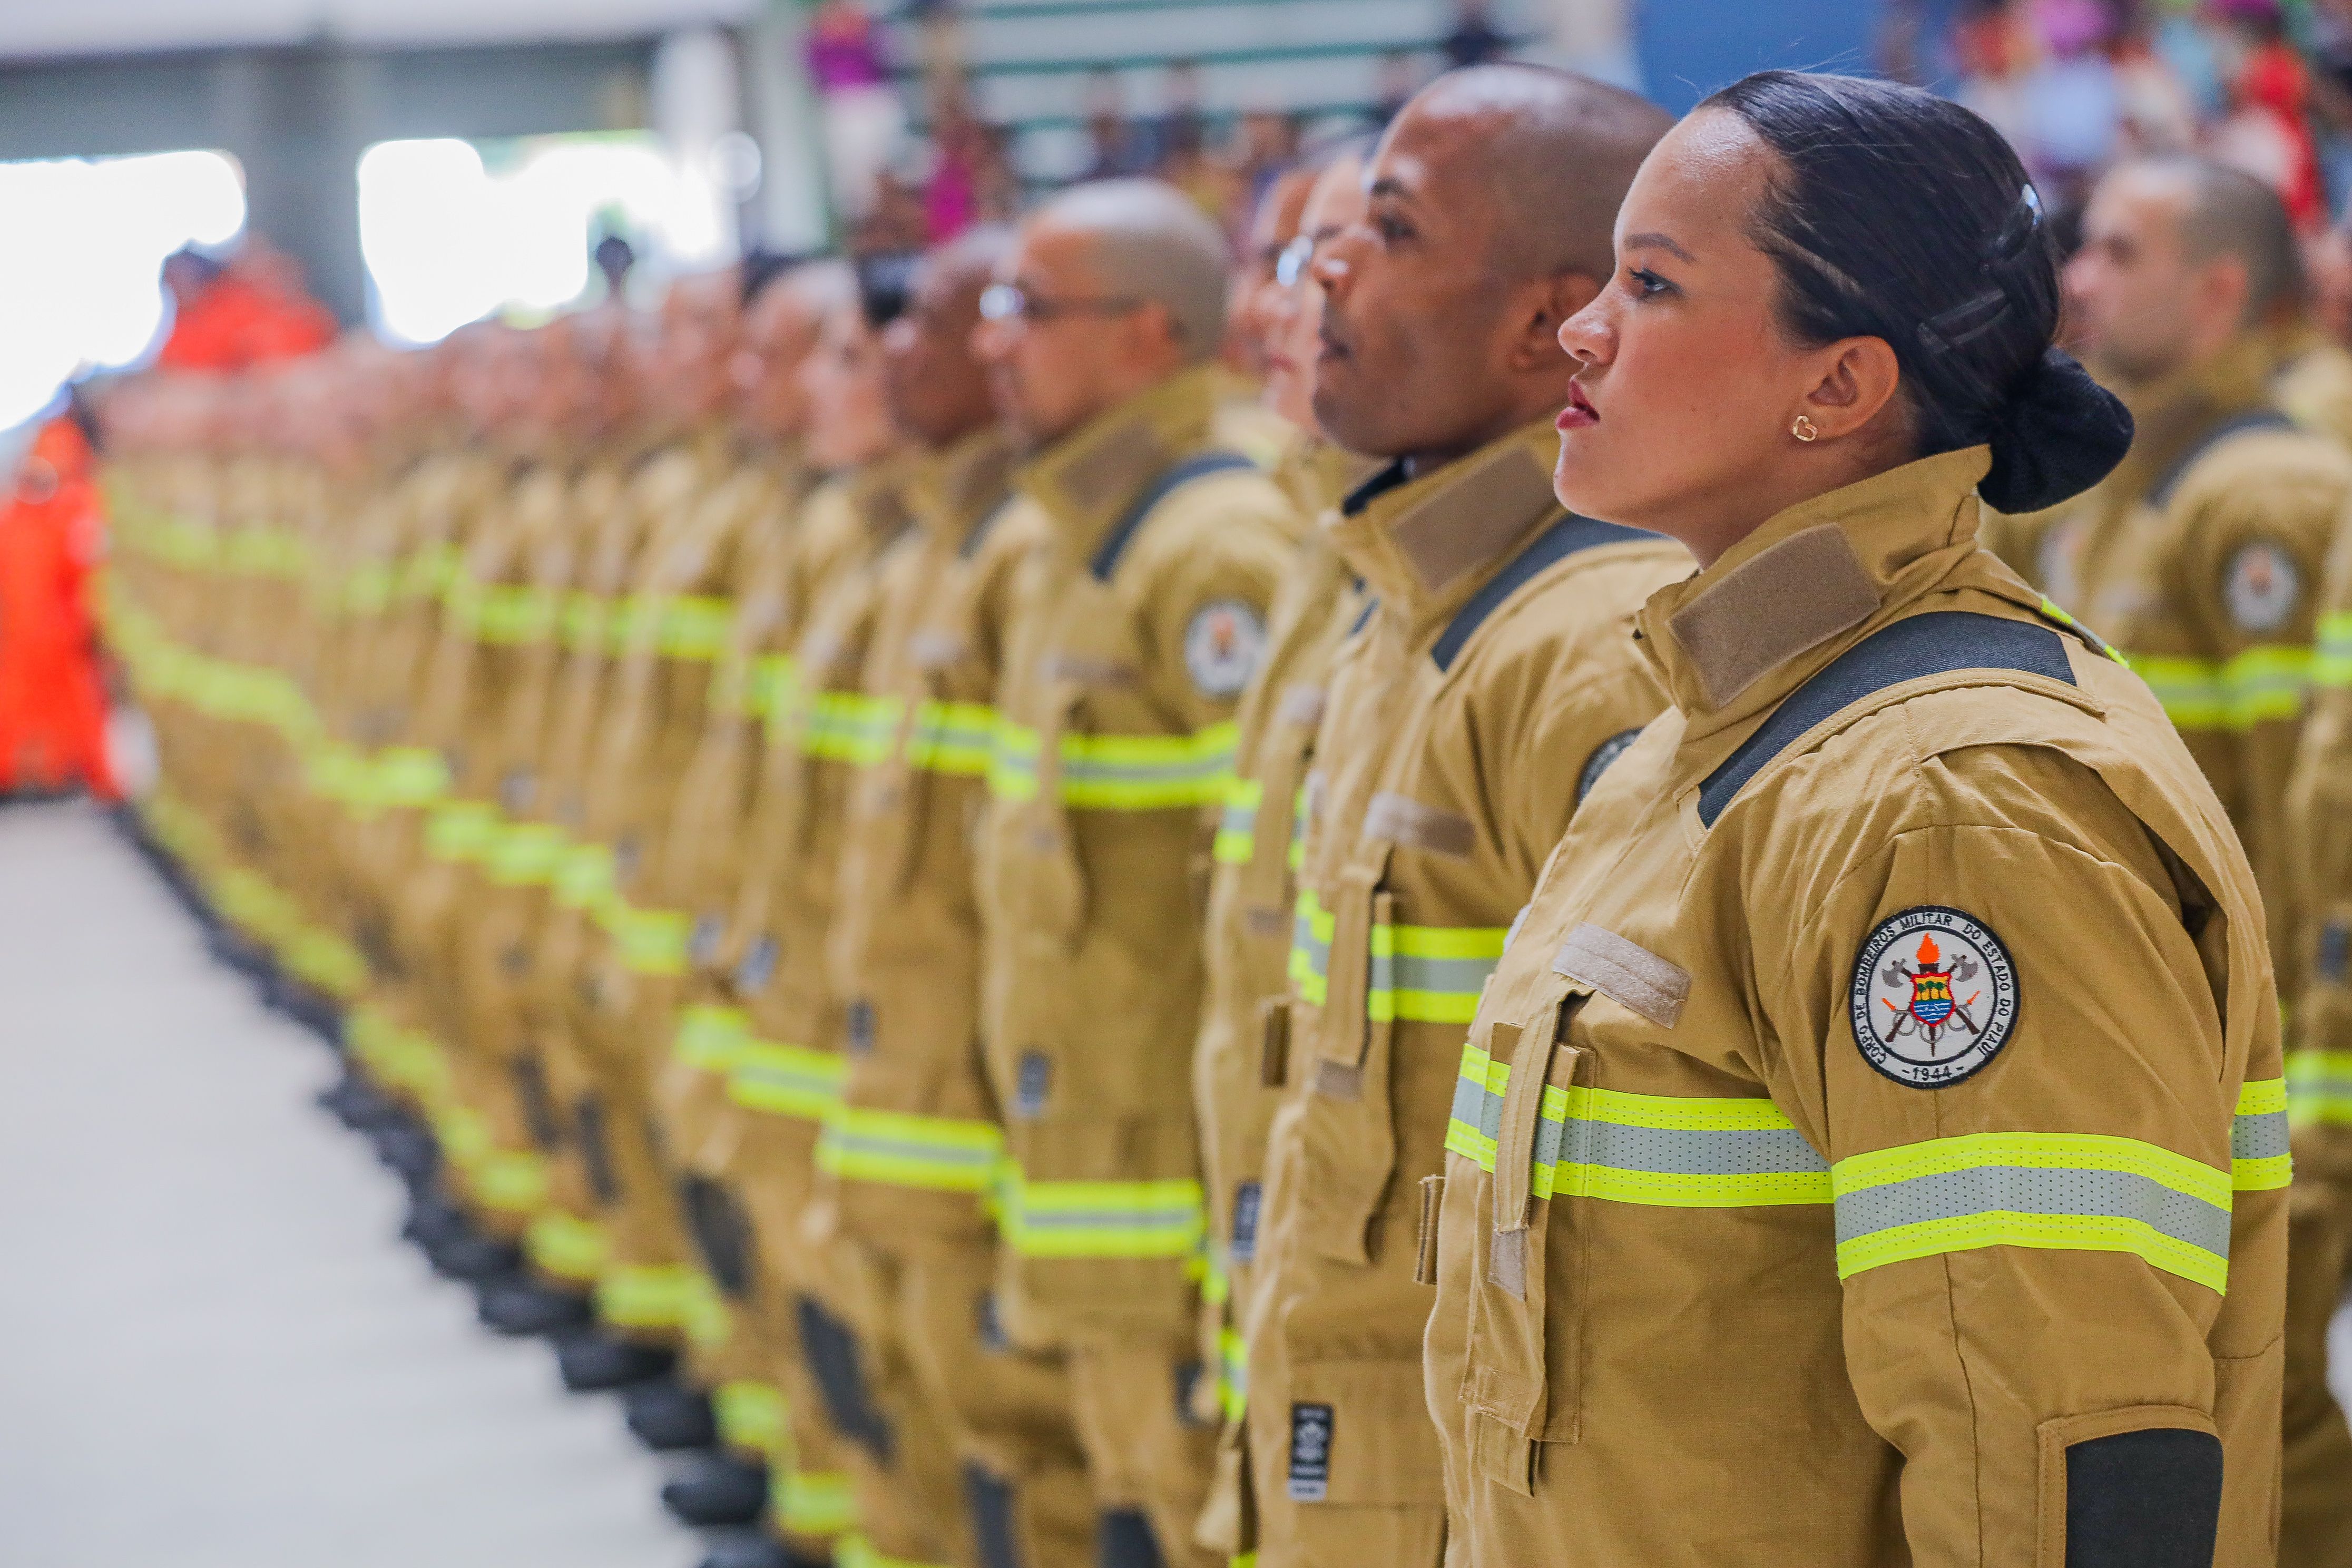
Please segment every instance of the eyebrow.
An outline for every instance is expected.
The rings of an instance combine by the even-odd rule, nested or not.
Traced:
[[[1367,195],[1375,196],[1384,195],[1400,198],[1407,198],[1410,195],[1402,184],[1392,176],[1384,176],[1373,182],[1368,188]]]
[[[1666,235],[1654,231],[1628,236],[1623,243],[1625,249],[1662,248],[1685,262],[1696,263],[1696,258]]]

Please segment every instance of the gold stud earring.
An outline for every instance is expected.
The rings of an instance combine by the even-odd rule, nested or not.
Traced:
[[[1790,428],[1795,438],[1801,442],[1811,443],[1819,437],[1820,430],[1807,416],[1801,414],[1794,420]]]

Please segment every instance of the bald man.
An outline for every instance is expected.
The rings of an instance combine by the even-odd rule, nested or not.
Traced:
[[[2304,723],[2313,668],[2323,561],[2352,488],[2352,462],[2331,440],[2298,430],[2273,404],[2272,380],[2289,340],[2277,328],[2303,289],[2294,234],[2277,196],[2247,175],[2197,158],[2170,157],[2124,163],[2099,183],[2086,215],[2084,247],[2067,268],[2070,315],[2084,334],[2084,358],[2130,404],[2137,430],[2126,460],[2101,485],[2038,524],[2039,539],[2011,561],[2119,649],[2149,681],[2222,801],[2246,848],[2263,892],[2281,995],[2299,994],[2310,933],[2294,895],[2299,867],[2285,821],[2289,777]],[[2352,1094],[2329,1094],[2300,1019],[2290,1016],[2290,1078],[2300,1092],[2291,1203],[2285,1469],[2280,1561],[2293,1568],[2352,1562],[2352,1441],[2325,1383],[2326,1326],[2342,1295],[2352,1234]]]
[[[1632,617],[1652,593],[1692,571],[1684,549],[1662,538],[1567,514],[1552,497],[1555,424],[1575,369],[1556,335],[1611,276],[1615,209],[1668,117],[1633,95],[1558,71],[1517,65],[1472,68],[1441,78],[1406,105],[1374,152],[1362,216],[1318,247],[1311,272],[1324,297],[1313,408],[1333,439],[1387,463],[1326,515],[1322,530],[1372,602],[1335,653],[1319,698],[1297,858],[1288,1005],[1266,1031],[1262,1079],[1279,1085],[1259,1193],[1235,1191],[1230,1236],[1248,1238],[1245,1417],[1255,1551],[1262,1568],[1333,1568],[1367,1562],[1437,1568],[1445,1543],[1444,1467],[1422,1388],[1422,1335],[1431,1297],[1416,1278],[1423,1182],[1444,1171],[1448,1117],[1468,1021],[1512,921],[1589,785],[1665,701],[1632,637]]]
[[[1094,1492],[1103,1563],[1208,1563],[1191,1538],[1207,1480],[1214,1429],[1193,1414],[1195,1272],[1203,1227],[1188,1071],[1203,973],[1192,874],[1230,760],[1234,707],[1264,647],[1266,607],[1299,533],[1299,521],[1274,483],[1212,435],[1228,258],[1223,236],[1171,186],[1145,180],[1077,186],[1033,216],[985,297],[977,344],[1007,420],[1028,451],[1015,483],[1042,540],[1010,586],[989,796],[979,849],[983,1061],[1005,1135],[995,1321],[1015,1346],[1066,1354],[1073,1417]],[[982,1474],[975,1484],[975,1521],[983,1536],[1017,1511],[1019,1476]]]

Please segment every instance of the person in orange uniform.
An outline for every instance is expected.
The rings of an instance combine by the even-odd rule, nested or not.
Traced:
[[[1223,237],[1170,185],[1107,180],[1068,191],[1033,215],[984,302],[978,344],[1013,424],[1034,451],[1015,478],[1025,504],[1044,512],[1046,541],[1023,568],[1009,615],[979,870],[983,940],[982,1028],[990,1089],[1005,1121],[1005,1164],[998,1186],[1001,1323],[1013,1344],[1069,1357],[1072,1413],[1094,1489],[1104,1563],[1198,1563],[1192,1533],[1207,1488],[1214,1431],[1193,1405],[1198,1304],[1192,1277],[1204,1230],[1189,1074],[1203,976],[1193,870],[1229,766],[1234,709],[1264,649],[1266,609],[1301,526],[1279,489],[1213,435],[1226,257]]]
[[[1768,71],[1705,101],[1647,159],[1618,217],[1615,275],[1560,335],[1579,364],[1554,483],[1572,510],[1674,534],[1701,563],[1640,612],[1641,646],[1673,702],[1598,780],[1549,863],[1476,1011],[1454,1094],[1434,1234],[1425,1392],[1441,1435],[1455,1568],[1735,1562],[1746,1568],[2037,1563],[2069,1568],[2258,1568],[2275,1552],[2287,1162],[2278,1015],[2255,880],[2222,807],[2147,687],[1978,542],[1979,504],[2034,510],[2081,491],[2124,457],[2129,417],[2052,342],[2060,317],[2055,245],[2023,169],[1995,129],[1952,102],[1890,83]]]
[[[113,800],[120,792],[106,748],[107,701],[97,658],[93,594],[105,550],[104,509],[93,481],[93,452],[80,425],[68,415],[45,422],[17,468],[13,494],[0,511],[0,794],[87,788],[100,799]]]
[[[1609,226],[1635,169],[1670,121],[1634,95],[1542,68],[1498,64],[1443,76],[1400,111],[1371,162],[1367,214],[1323,247],[1315,272],[1325,297],[1314,406],[1320,423],[1349,447],[1391,459],[1321,526],[1374,603],[1336,652],[1316,742],[1291,953],[1288,1039],[1275,1039],[1265,1075],[1285,1086],[1269,1133],[1256,1280],[1242,1311],[1249,1361],[1247,1431],[1260,1563],[1267,1568],[1331,1568],[1367,1558],[1435,1568],[1444,1551],[1444,1491],[1419,1387],[1427,1293],[1414,1279],[1422,1181],[1444,1167],[1444,1127],[1417,1110],[1451,1089],[1470,1011],[1545,858],[1598,776],[1665,701],[1632,637],[1632,616],[1651,593],[1689,574],[1690,556],[1670,539],[1562,512],[1549,479],[1574,363],[1556,342],[1559,324],[1593,297],[1611,272]]]

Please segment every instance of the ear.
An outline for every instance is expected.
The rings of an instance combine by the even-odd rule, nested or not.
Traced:
[[[1564,353],[1558,338],[1562,324],[1598,296],[1601,285],[1588,274],[1569,271],[1528,285],[1519,310],[1509,363],[1514,372],[1550,373],[1559,371]]]
[[[2252,279],[2244,259],[2224,252],[2198,270],[2193,293],[2196,321],[2202,336],[2214,341],[2236,335],[2247,321]]]
[[[1867,428],[1894,400],[1900,382],[1899,363],[1893,349],[1882,337],[1860,336],[1829,343],[1811,355],[1816,375],[1799,411],[1811,421],[1822,439],[1834,439]]]

